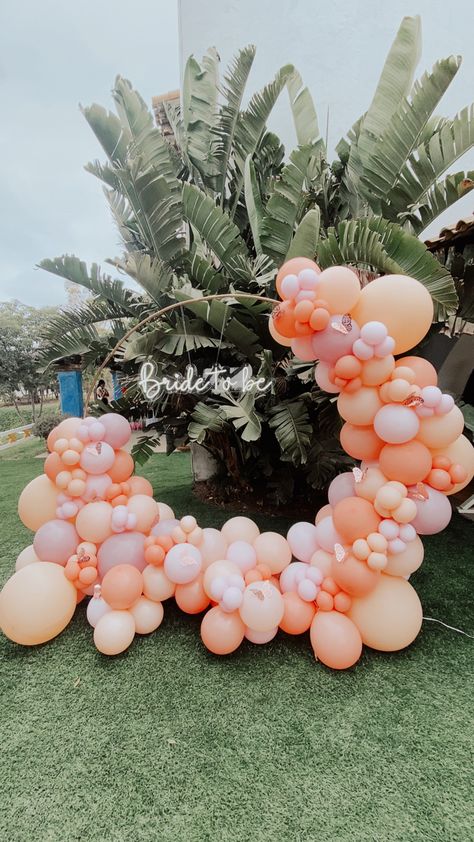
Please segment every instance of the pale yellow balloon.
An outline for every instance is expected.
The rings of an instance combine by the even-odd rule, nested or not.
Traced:
[[[112,520],[113,508],[110,503],[103,501],[95,501],[87,504],[78,512],[76,520],[76,529],[80,537],[85,541],[92,542],[96,544],[100,544],[112,535]]]
[[[337,405],[339,413],[345,421],[357,426],[367,426],[372,424],[376,414],[383,404],[379,396],[379,390],[375,387],[363,386],[354,392],[341,392],[337,400]]]
[[[334,266],[326,269],[319,275],[318,282],[317,293],[318,299],[323,299],[329,306],[329,312],[335,314],[344,314],[352,311],[359,300],[361,292],[359,278],[353,270],[346,266]]]
[[[15,642],[24,645],[35,645],[43,643],[57,636],[67,625],[73,616],[77,602],[77,591],[71,582],[65,577],[63,568],[59,565],[48,562],[37,562],[29,565],[16,572],[6,583],[0,595],[0,627],[5,635]]]
[[[358,303],[351,312],[353,319],[361,326],[370,321],[380,321],[384,323],[396,343],[394,353],[398,355],[414,347],[428,332],[433,318],[433,302],[427,289],[418,281],[405,275],[386,275],[372,281],[362,290]]]
[[[133,641],[135,634],[135,622],[129,610],[111,610],[102,616],[97,623],[94,629],[94,642],[98,650],[103,654],[111,656],[119,654],[126,650]]]
[[[143,591],[146,597],[156,602],[161,602],[173,596],[176,588],[176,584],[170,581],[166,575],[162,566],[159,567],[151,565],[147,565],[143,571]]]
[[[160,518],[159,507],[157,503],[152,497],[142,494],[130,496],[128,504],[128,510],[130,514],[135,514],[137,521],[135,528],[138,532],[148,533],[153,526],[158,522]]]
[[[223,526],[221,531],[224,538],[227,542],[229,544],[235,541],[240,540],[252,543],[257,538],[260,533],[258,526],[250,518],[243,516],[236,516],[236,517],[229,519]]]
[[[422,622],[422,607],[416,591],[406,579],[381,574],[379,581],[374,590],[362,597],[353,597],[351,607],[347,614],[353,621],[359,630],[364,644],[374,649],[382,651],[397,651],[404,648],[414,641],[420,630]]]
[[[291,561],[292,553],[289,545],[285,537],[275,532],[266,532],[260,534],[255,540],[253,545],[257,555],[257,563],[267,565],[273,575],[280,574]]]
[[[433,456],[446,456],[451,460],[453,464],[461,464],[467,472],[467,477],[464,482],[456,484],[452,490],[448,492],[443,492],[449,495],[454,494],[461,490],[469,484],[474,476],[474,448],[468,439],[464,435],[460,435],[457,439],[447,446],[433,451]]]
[[[462,433],[464,428],[464,417],[459,407],[455,406],[447,414],[439,416],[435,415],[431,417],[421,419],[418,433],[416,438],[431,449],[438,449],[446,447],[456,441]]]
[[[398,577],[404,577],[409,576],[421,566],[424,556],[424,546],[422,541],[418,535],[413,541],[407,543],[406,548],[403,552],[395,554],[388,554],[388,561],[383,573]]]
[[[139,634],[148,634],[156,630],[161,624],[164,614],[162,603],[151,600],[142,595],[129,610],[135,622],[135,631]]]
[[[44,474],[42,474],[31,481],[23,490],[20,495],[18,503],[18,514],[23,524],[32,531],[36,531],[46,522],[56,518],[57,500],[58,490],[53,482]]]
[[[20,553],[16,561],[15,568],[16,571],[20,570],[27,566],[31,564],[41,562],[36,553],[32,544],[23,549]]]

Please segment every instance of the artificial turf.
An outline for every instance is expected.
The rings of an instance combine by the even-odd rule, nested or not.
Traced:
[[[472,732],[471,709],[473,640],[426,622],[416,642],[405,652],[387,655],[366,650],[357,666],[343,673],[332,672],[315,662],[307,635],[295,638],[282,634],[262,648],[246,642],[232,656],[217,659],[205,650],[199,639],[199,619],[182,614],[168,602],[162,626],[149,637],[138,637],[124,655],[110,659],[97,653],[81,605],[69,627],[56,640],[36,648],[22,648],[2,638],[2,689],[0,799],[0,840],[43,842],[149,840],[164,842],[219,841],[257,842],[410,841],[464,842],[471,838],[474,816],[470,783],[472,768]],[[472,532],[468,522],[456,516],[444,534],[426,539],[425,564],[412,578],[424,605],[424,613],[473,632]],[[10,575],[18,552],[32,540],[16,516],[16,502],[21,489],[43,467],[29,442],[26,451],[15,448],[1,454],[0,546],[2,582]],[[156,498],[168,502],[180,514],[193,512],[202,525],[220,526],[231,515],[193,498],[188,454],[156,455],[141,472],[153,482]],[[258,516],[260,528],[284,531],[289,522]]]

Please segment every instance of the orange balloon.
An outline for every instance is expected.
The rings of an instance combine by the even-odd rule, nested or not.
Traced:
[[[295,326],[296,322],[293,303],[289,301],[283,301],[280,305],[274,308],[270,317],[272,320],[277,332],[287,338],[294,338],[297,334]],[[307,333],[311,333],[311,328],[306,324]]]
[[[101,591],[101,595],[105,602],[109,604],[113,609],[122,610],[130,608],[141,596],[143,588],[143,577],[136,567],[128,564],[120,564],[111,568],[105,575],[102,582]]]
[[[333,669],[347,669],[357,662],[362,652],[362,641],[361,636],[356,626],[346,615],[336,611],[318,611],[311,624],[310,637],[315,657],[327,666]]]
[[[144,494],[135,494],[128,499],[128,510],[130,514],[135,514],[137,521],[135,528],[136,531],[148,533],[153,526],[159,521],[159,510],[158,505],[152,497]]]
[[[437,385],[438,378],[436,370],[432,364],[429,361],[417,356],[406,356],[397,360],[395,364],[395,368],[402,367],[408,367],[415,373],[415,383],[421,388],[431,385]]]
[[[130,454],[124,450],[117,450],[116,452],[114,464],[112,466],[107,472],[114,483],[126,482],[132,474],[134,469],[134,462]]]
[[[367,646],[380,651],[397,651],[406,647],[416,638],[422,623],[422,607],[416,592],[406,579],[381,574],[377,587],[370,593],[365,596],[354,599],[348,614],[359,630],[363,641]]]
[[[394,353],[398,355],[412,348],[423,338],[430,328],[433,317],[433,302],[427,289],[419,281],[404,275],[385,275],[374,280],[365,286],[356,305],[351,314],[360,327],[371,321],[382,321],[395,341]]]
[[[291,347],[292,339],[284,336],[277,331],[275,325],[273,318],[272,319],[271,314],[268,322],[268,326],[269,332],[273,339],[279,344],[285,347]]]
[[[345,421],[358,426],[367,426],[372,424],[376,414],[383,405],[376,387],[363,386],[355,392],[342,392],[337,399],[337,406],[340,414]]]
[[[296,592],[289,591],[283,594],[284,608],[284,613],[279,625],[282,630],[289,634],[302,634],[310,628],[315,612],[315,607],[313,602],[309,602],[302,600]]]
[[[153,488],[150,482],[146,478],[139,476],[131,476],[128,482],[130,489],[130,494],[135,495],[139,494],[148,496],[153,498]]]
[[[61,458],[58,453],[52,452],[46,457],[44,465],[44,472],[48,477],[51,481],[55,481],[56,477],[60,471],[64,470],[64,466],[62,462]]]
[[[364,538],[372,532],[376,532],[381,519],[370,501],[355,496],[345,498],[337,503],[333,511],[333,521],[336,530],[339,534],[348,544],[352,544],[357,538]]]
[[[382,449],[379,456],[380,469],[389,480],[396,480],[408,486],[421,481],[425,478],[431,469],[432,459],[431,453],[425,445],[416,440],[403,444],[386,444]]]
[[[360,497],[373,502],[378,490],[387,482],[387,478],[377,466],[370,466],[365,470],[363,477],[360,481],[355,483],[355,492],[356,496]]]
[[[340,439],[343,449],[351,456],[356,459],[367,461],[377,460],[384,443],[376,434],[372,426],[356,426],[348,422],[343,425],[340,434]]]
[[[467,473],[466,479],[462,483],[457,483],[451,491],[447,492],[448,496],[461,490],[469,484],[474,476],[474,448],[467,438],[462,434],[456,440],[446,447],[437,451],[433,451],[433,456],[445,456],[454,464],[461,464]]]
[[[389,380],[395,367],[395,361],[393,356],[387,355],[386,357],[369,359],[362,364],[362,369],[360,377],[363,384],[369,386],[378,386]]]
[[[18,512],[20,519],[25,526],[32,531],[36,531],[45,523],[56,518],[57,498],[58,490],[52,481],[44,474],[42,474],[31,481],[23,490],[20,495],[18,503]]]
[[[181,610],[189,614],[196,614],[205,610],[211,602],[203,587],[203,577],[201,573],[194,581],[184,584],[177,585],[175,593],[175,600]]]
[[[238,612],[224,612],[219,606],[215,606],[206,613],[201,624],[201,637],[205,647],[215,654],[220,655],[224,655],[229,654],[236,650],[243,640],[245,631],[245,626],[240,617]]]
[[[363,596],[373,590],[377,584],[380,574],[378,571],[374,571],[369,568],[365,562],[356,558],[352,554],[348,554],[342,563],[333,560],[331,574],[337,585],[351,596]]]
[[[81,539],[95,543],[101,543],[112,534],[111,521],[112,523],[112,507],[110,503],[103,501],[97,501],[86,504],[78,513],[76,520],[76,528]]]
[[[276,279],[276,288],[281,298],[281,283],[284,277],[290,274],[298,275],[303,269],[312,269],[319,274],[321,270],[313,260],[302,257],[296,257],[285,262],[279,269]]]
[[[421,419],[418,433],[416,438],[429,448],[436,449],[446,447],[452,443],[463,433],[464,425],[464,417],[459,407],[455,406],[447,414],[439,416],[435,415],[431,417]]]

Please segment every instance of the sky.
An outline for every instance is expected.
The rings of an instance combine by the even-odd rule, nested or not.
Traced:
[[[66,303],[64,282],[59,278],[34,267],[43,258],[72,253],[87,261],[100,263],[120,253],[119,242],[99,181],[84,171],[83,164],[105,156],[79,109],[79,103],[86,105],[97,102],[112,109],[111,90],[117,73],[130,79],[149,104],[153,95],[179,88],[178,26],[176,2],[172,0],[80,0],[74,3],[56,0],[3,0],[0,13],[0,103],[2,118],[0,136],[0,300],[16,299],[34,306]]]

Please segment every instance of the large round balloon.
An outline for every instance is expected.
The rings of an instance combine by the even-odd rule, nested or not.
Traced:
[[[415,500],[417,511],[416,515],[412,522],[413,526],[419,534],[426,535],[435,534],[441,531],[449,524],[452,514],[451,504],[445,494],[425,484],[425,490],[427,495],[427,499]]]
[[[356,392],[342,392],[339,396],[337,402],[338,411],[343,419],[351,424],[358,426],[367,426],[372,424],[378,412],[382,409],[383,405],[379,397],[379,390],[375,387],[362,386]],[[377,428],[376,430],[377,435],[379,435]]]
[[[58,490],[53,482],[44,474],[42,474],[29,482],[20,495],[18,503],[18,514],[23,524],[32,531],[36,531],[46,522],[54,519],[56,515]]]
[[[459,464],[464,468],[467,473],[466,479],[462,482],[456,484],[452,490],[447,492],[448,495],[454,494],[468,485],[474,477],[474,448],[467,438],[461,434],[456,440],[446,447],[433,451],[433,456],[445,456],[449,458],[453,464]]]
[[[408,485],[414,484],[425,479],[431,469],[432,463],[432,457],[428,448],[421,442],[415,440],[401,444],[387,444],[382,448],[379,458],[380,468],[388,479],[398,481]]]
[[[37,531],[33,542],[34,550],[41,561],[47,561],[62,565],[65,565],[70,556],[74,554],[79,543],[79,536],[73,524],[61,519],[55,519],[43,524]]]
[[[362,648],[362,641],[360,633],[355,624],[345,615],[336,611],[318,611],[314,617],[311,625],[310,636],[315,656],[324,664],[333,669],[347,669],[357,662],[361,654]]]
[[[363,643],[372,648],[382,651],[397,651],[404,648],[414,641],[420,630],[422,622],[422,607],[416,591],[405,579],[381,574],[377,587],[367,595],[353,599],[348,615],[359,629]]]
[[[406,544],[406,549],[400,553],[392,554],[388,553],[388,559],[386,567],[384,569],[384,573],[392,576],[403,577],[409,576],[419,568],[424,558],[424,547],[421,540],[418,536],[413,540]]]
[[[236,650],[243,640],[245,632],[245,626],[240,617],[238,612],[225,612],[218,605],[206,612],[201,625],[201,637],[206,648],[215,654],[220,655],[224,655],[229,654]]]
[[[73,616],[77,599],[76,587],[65,577],[63,568],[54,563],[38,562],[29,565],[18,571],[8,580],[0,594],[0,627],[5,635],[15,642],[24,645],[35,645],[43,643],[57,636],[67,625]]]
[[[135,621],[130,611],[112,610],[103,615],[95,627],[94,632],[94,642],[98,650],[102,653],[111,656],[119,654],[126,650],[133,641],[135,634]]]
[[[433,318],[433,302],[427,289],[418,281],[405,275],[386,275],[372,281],[362,290],[359,300],[351,314],[361,327],[369,321],[381,321],[386,325],[389,334],[395,341],[394,354],[400,354],[414,347],[428,332]]]
[[[145,537],[142,533],[134,532],[126,532],[112,535],[104,541],[98,552],[98,566],[99,572],[102,577],[114,566],[122,564],[131,564],[136,567],[139,571],[143,571],[146,565],[144,550]]]
[[[455,406],[447,414],[438,416],[436,415],[421,420],[417,439],[429,448],[438,449],[449,446],[462,434],[464,427],[464,417],[459,407]]]
[[[372,426],[357,426],[350,423],[346,422],[341,429],[340,436],[341,445],[346,452],[355,459],[371,461],[377,459],[385,443],[377,436]]]
[[[437,373],[435,368],[429,361],[417,356],[405,356],[397,360],[395,364],[396,368],[401,367],[405,367],[409,368],[414,372],[415,376],[414,382],[421,388],[428,386],[437,386]]]

